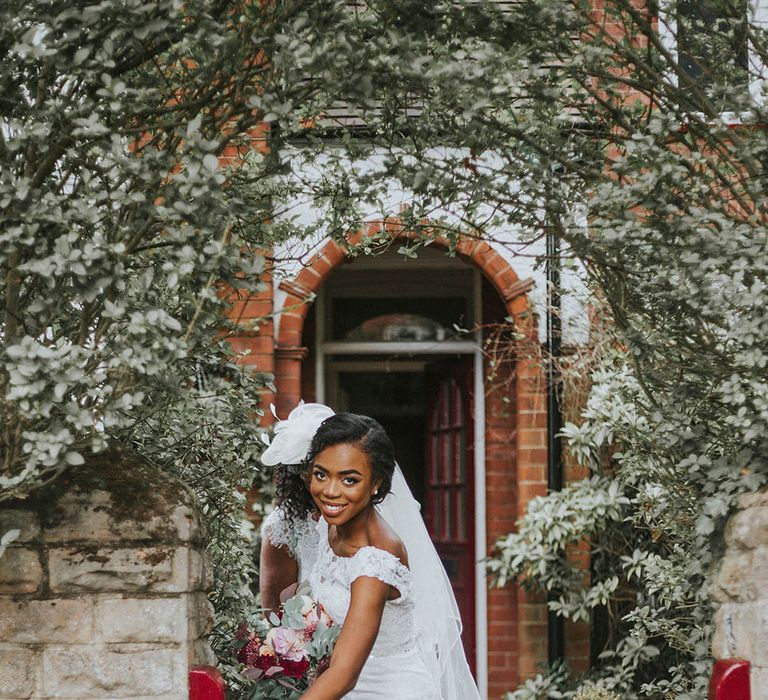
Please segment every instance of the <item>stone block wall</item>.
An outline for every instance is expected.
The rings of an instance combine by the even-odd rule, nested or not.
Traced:
[[[751,664],[751,682],[752,700],[768,700],[768,491],[742,497],[739,511],[730,518],[725,530],[726,551],[711,587],[712,596],[720,605],[714,619],[713,656],[717,659],[734,658],[747,659]]]
[[[136,459],[113,454],[94,459],[28,500],[0,504],[0,534],[15,528],[22,532],[0,559],[0,698],[100,698],[181,700],[188,697],[188,666],[214,661],[205,639],[212,622],[212,609],[205,594],[211,577],[203,552],[202,525],[192,496],[179,481],[156,471]]]

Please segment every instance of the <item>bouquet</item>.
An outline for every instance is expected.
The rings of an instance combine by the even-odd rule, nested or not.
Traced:
[[[279,614],[272,613],[266,618],[258,617],[240,625],[235,635],[236,641],[233,650],[238,661],[246,666],[241,675],[253,682],[245,696],[248,700],[276,699],[283,700],[296,700],[307,690],[314,679],[328,667],[335,642],[340,632],[340,627],[333,622],[320,603],[305,594],[299,593],[282,603]]]

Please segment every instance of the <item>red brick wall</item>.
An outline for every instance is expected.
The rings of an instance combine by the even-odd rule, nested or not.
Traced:
[[[228,339],[233,350],[238,353],[249,351],[247,355],[240,358],[239,363],[254,371],[273,374],[275,370],[273,305],[273,284],[271,274],[265,273],[262,277],[263,288],[254,294],[241,291],[229,291],[228,298],[230,307],[227,313],[228,319],[238,326],[238,330],[233,330]],[[275,400],[272,391],[265,390],[261,398],[261,407],[267,407]],[[271,422],[272,417],[270,412],[266,409],[263,419],[265,423]]]
[[[518,454],[516,442],[517,427],[514,406],[504,401],[515,392],[514,365],[510,363],[499,368],[494,379],[494,386],[486,386],[486,514],[487,549],[489,553],[497,539],[513,530],[517,519],[518,477]],[[488,595],[488,658],[489,698],[499,698],[504,692],[515,688],[520,680],[520,643],[518,617],[519,596],[515,587],[509,586],[503,589],[490,589]]]

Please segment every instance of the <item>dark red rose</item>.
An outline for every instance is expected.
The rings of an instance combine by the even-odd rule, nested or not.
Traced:
[[[275,656],[271,654],[265,654],[263,655],[258,655],[258,657],[253,665],[258,668],[264,671],[268,670],[274,666],[283,665],[278,662]]]
[[[298,661],[291,661],[283,658],[279,663],[283,670],[284,675],[294,678],[302,678],[307,672],[309,667],[309,663],[308,659],[304,658]]]

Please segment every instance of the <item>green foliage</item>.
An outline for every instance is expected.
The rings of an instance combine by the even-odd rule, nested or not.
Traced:
[[[766,102],[753,98],[768,58],[765,28],[753,19],[728,19],[737,3],[707,2],[725,18],[710,25],[695,51],[701,72],[692,74],[659,38],[659,30],[685,32],[702,18],[677,16],[677,3],[660,2],[659,15],[630,0],[609,0],[596,9],[587,1],[526,0],[509,4],[487,24],[483,42],[456,51],[466,78],[449,85],[437,79],[420,116],[402,128],[422,149],[391,149],[382,159],[382,172],[409,191],[409,218],[432,216],[434,228],[452,240],[468,227],[516,253],[551,230],[560,237],[565,257],[582,261],[587,284],[607,305],[617,351],[602,358],[584,418],[564,431],[574,453],[591,470],[590,480],[535,503],[517,532],[502,540],[491,567],[500,582],[513,579],[556,595],[551,607],[564,616],[582,619],[605,607],[614,624],[596,672],[606,688],[627,696],[701,698],[708,678],[711,609],[706,584],[720,547],[718,535],[739,494],[762,487],[768,475],[768,408],[765,375],[768,353],[768,271],[766,211],[768,131],[749,125],[766,123]],[[576,682],[554,672],[523,698],[575,692]],[[592,560],[590,575],[562,559],[581,532],[586,536]],[[749,38],[750,64],[731,68],[727,47],[746,34]]]
[[[589,685],[581,688],[574,697],[574,700],[621,700],[621,696],[615,693],[609,691],[598,685]]]
[[[208,543],[207,550],[212,564],[213,586],[211,597],[216,613],[215,625],[210,641],[218,655],[228,656],[234,630],[256,606],[252,585],[256,575],[255,563],[249,522],[245,520],[246,494],[258,481],[256,467],[263,445],[253,416],[258,409],[258,392],[262,386],[262,382],[232,365],[228,377],[209,376],[204,388],[188,388],[180,398],[159,391],[148,397],[146,416],[125,435],[115,437],[128,441],[142,454],[182,479],[196,495],[204,516]]]
[[[0,414],[2,418],[0,485],[4,497],[18,496],[81,461],[84,450],[102,450],[115,433],[123,433],[146,417],[153,394],[181,393],[200,360],[217,364],[227,359],[224,347],[210,342],[220,328],[226,302],[216,285],[223,282],[245,292],[258,288],[264,260],[255,240],[236,225],[230,212],[243,204],[218,167],[218,157],[228,140],[221,132],[224,121],[241,119],[234,136],[259,117],[248,104],[257,91],[254,72],[242,75],[253,83],[235,94],[226,80],[255,58],[255,49],[226,27],[231,20],[230,3],[179,3],[171,0],[159,3],[6,3],[2,9],[3,85],[0,197],[0,259],[4,275]],[[243,211],[264,210],[258,202]]]
[[[473,16],[448,7],[426,8],[417,2],[373,3],[366,13],[353,12],[343,1],[246,3],[165,0],[152,4],[107,1],[98,5],[60,0],[56,2],[9,2],[0,11],[0,41],[5,48],[0,63],[4,98],[0,106],[0,264],[5,282],[0,293],[2,353],[0,357],[0,487],[3,497],[19,496],[81,461],[84,450],[102,450],[115,432],[124,435],[143,419],[152,392],[183,387],[199,363],[206,370],[231,360],[215,338],[258,328],[227,326],[223,319],[230,300],[259,290],[270,244],[313,234],[332,221],[337,232],[359,218],[354,174],[330,153],[362,154],[403,137],[396,129],[409,96],[426,96],[429,84],[422,67],[450,56],[442,38],[474,31]],[[343,101],[352,113],[370,121],[375,140],[353,141],[347,135],[332,148],[304,123]],[[303,193],[327,205],[327,220],[304,227],[285,211]],[[284,176],[294,168],[311,166],[322,172],[322,180],[310,184]],[[292,144],[300,134],[307,136],[306,158]],[[255,126],[281,124],[264,135]],[[234,159],[229,168],[219,167],[222,155]]]
[[[467,229],[508,246],[528,246],[549,230],[559,234],[567,257],[583,261],[586,279],[608,305],[621,354],[604,356],[583,421],[565,428],[573,452],[592,471],[589,480],[534,504],[520,531],[503,541],[494,575],[555,592],[554,609],[578,620],[606,605],[618,622],[597,670],[607,690],[682,698],[701,696],[708,662],[709,604],[705,586],[722,524],[739,493],[761,487],[768,472],[768,345],[768,268],[766,214],[768,130],[730,127],[720,110],[726,105],[748,123],[766,123],[765,106],[744,88],[768,62],[765,28],[729,16],[709,27],[709,39],[691,49],[702,71],[693,76],[659,40],[657,17],[629,0],[605,0],[603,15],[584,0],[524,0],[488,8],[472,3],[371,0],[358,12],[336,1],[255,3],[217,2],[12,2],[0,8],[0,266],[5,284],[0,292],[0,487],[3,497],[22,496],[111,442],[137,445],[191,484],[208,510],[217,575],[218,644],[223,645],[242,604],[251,566],[237,516],[256,459],[255,400],[268,378],[233,371],[221,382],[216,373],[233,362],[225,336],[243,331],[222,321],[230,295],[258,290],[270,245],[320,234],[341,237],[373,213],[392,214],[392,191],[402,191],[402,220],[426,239],[405,247],[410,255],[437,233],[454,242]],[[225,149],[250,143],[257,123],[280,124],[268,134],[269,151],[249,153],[239,169],[217,169]],[[593,564],[590,580],[560,556],[580,535],[588,538]],[[573,693],[576,684],[555,668],[552,675],[527,684],[531,693]],[[340,103],[365,129],[340,128],[330,140],[322,114]],[[734,68],[726,50],[740,36],[749,35],[753,61]],[[318,217],[309,224],[292,212],[299,199],[311,204]],[[660,2],[662,29],[675,14],[675,2]],[[385,235],[363,242],[359,254],[389,243]],[[678,17],[681,33],[701,19]]]
[[[497,555],[489,563],[489,571],[495,575],[495,585],[504,586],[511,576],[528,586],[537,589],[543,585],[549,592],[558,591],[560,598],[549,605],[559,613],[575,620],[588,620],[592,609],[597,605],[603,605],[618,586],[618,580],[614,575],[598,582],[593,576],[589,590],[584,589],[585,572],[578,566],[569,565],[564,558],[567,548],[586,539],[594,539],[609,531],[618,531],[627,515],[630,502],[616,481],[603,477],[596,476],[578,482],[551,496],[535,498],[530,502],[527,513],[520,521],[517,531],[497,541]]]

